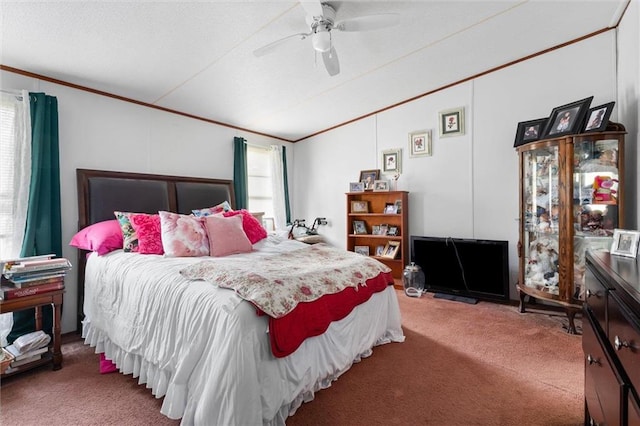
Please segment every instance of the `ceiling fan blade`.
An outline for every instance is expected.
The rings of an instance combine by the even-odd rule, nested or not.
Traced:
[[[309,17],[314,17],[318,16],[319,17],[323,16],[323,10],[322,6],[321,1],[317,0],[300,0],[300,3]]]
[[[322,56],[325,67],[330,76],[334,76],[340,73],[340,67],[338,58],[337,53],[334,47],[330,47],[332,48],[328,51],[322,53]]]
[[[270,53],[275,50],[276,50],[278,46],[291,39],[296,38],[303,40],[308,37],[312,33],[297,33],[299,34],[294,34],[275,41],[255,50],[253,52],[256,57],[260,57]]]
[[[335,22],[334,29],[347,32],[362,31],[370,31],[394,26],[400,24],[400,14],[391,13],[387,14],[368,15],[349,19],[343,21]]]

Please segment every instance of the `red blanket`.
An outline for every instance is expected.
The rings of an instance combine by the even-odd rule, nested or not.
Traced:
[[[361,285],[357,288],[349,287],[338,293],[325,295],[315,301],[300,303],[289,313],[278,319],[269,317],[269,333],[272,351],[276,357],[285,357],[294,352],[306,338],[316,336],[325,332],[332,321],[338,321],[347,316],[356,306],[367,301],[373,294],[384,290],[388,285],[392,285],[394,281],[390,272],[386,272],[366,281],[366,286]],[[258,315],[266,315],[262,311],[258,309]]]

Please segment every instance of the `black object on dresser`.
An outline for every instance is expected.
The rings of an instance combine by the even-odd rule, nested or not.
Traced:
[[[640,424],[640,259],[616,256],[606,252],[594,252],[588,251],[586,257],[586,300],[584,306],[583,333],[582,341],[585,360],[585,425],[624,425],[635,426]]]

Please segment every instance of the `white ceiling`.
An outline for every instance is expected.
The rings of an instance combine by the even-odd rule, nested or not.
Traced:
[[[330,78],[319,55],[316,62],[310,39],[290,39],[269,55],[257,58],[252,51],[281,38],[308,31],[303,8],[298,1],[236,1],[104,2],[100,1],[36,2],[0,0],[0,64],[18,69],[284,139],[295,141],[473,75],[615,25],[629,0],[430,1],[328,1],[337,11],[337,20],[382,13],[399,13],[400,25],[368,32],[333,32],[333,40],[340,62],[341,73]]]

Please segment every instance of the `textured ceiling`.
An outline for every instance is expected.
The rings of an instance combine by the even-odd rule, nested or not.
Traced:
[[[327,74],[320,55],[316,56],[309,39],[290,38],[267,56],[255,57],[253,50],[292,34],[308,32],[305,9],[296,1],[105,2],[14,2],[1,0],[0,64],[10,67],[284,139],[294,141],[515,60],[615,25],[628,0],[434,1],[328,1],[337,11],[336,21],[374,14],[397,13],[399,25],[367,32],[331,32],[340,63],[341,73],[332,77]]]

